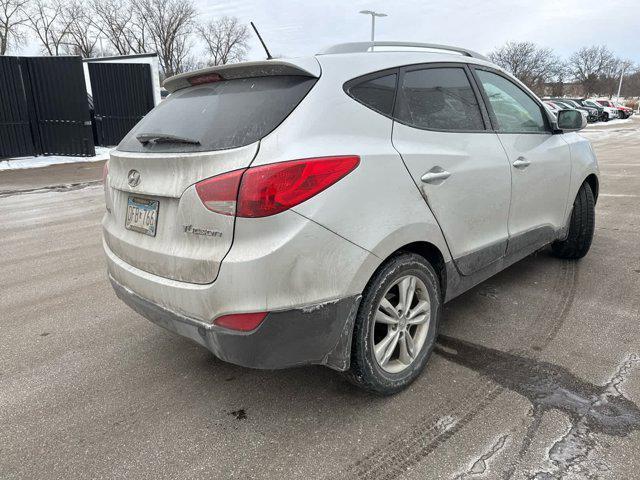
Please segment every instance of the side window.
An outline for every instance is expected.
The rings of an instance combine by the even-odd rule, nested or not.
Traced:
[[[548,131],[540,106],[533,99],[514,83],[499,75],[483,70],[475,70],[495,114],[499,132],[514,133],[530,132],[535,133]]]
[[[391,74],[356,84],[348,89],[349,95],[366,106],[378,112],[391,116],[393,111],[396,83],[396,74]]]
[[[444,67],[409,71],[404,74],[403,81],[399,91],[399,110],[396,115],[399,121],[418,128],[453,131],[471,131],[484,130],[485,128],[478,102],[463,68],[453,67]]]

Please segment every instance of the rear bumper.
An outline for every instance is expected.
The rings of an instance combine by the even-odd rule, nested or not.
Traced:
[[[110,280],[118,297],[135,311],[159,326],[190,339],[205,347],[222,360],[246,367],[261,369],[277,369],[312,364],[320,364],[342,371],[349,368],[353,325],[361,297],[357,295],[302,308],[269,313],[257,329],[250,332],[236,332],[181,315],[145,299],[119,283],[110,275]]]

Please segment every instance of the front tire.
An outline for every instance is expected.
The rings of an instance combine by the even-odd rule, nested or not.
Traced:
[[[365,289],[354,326],[350,369],[347,376],[351,382],[364,389],[382,395],[391,395],[405,388],[418,377],[428,360],[434,347],[442,306],[441,290],[438,276],[429,262],[421,256],[411,253],[402,253],[391,258],[378,269]]]
[[[589,250],[592,242],[595,226],[595,199],[590,186],[585,182],[581,187],[574,202],[567,238],[562,241],[557,241],[552,244],[552,250],[555,255],[561,258],[570,259],[579,259],[585,256]]]

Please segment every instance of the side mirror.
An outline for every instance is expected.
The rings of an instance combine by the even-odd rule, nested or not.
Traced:
[[[585,116],[578,110],[568,110],[564,109],[559,111],[557,115],[557,124],[558,128],[564,132],[578,131],[586,127],[587,123]]]

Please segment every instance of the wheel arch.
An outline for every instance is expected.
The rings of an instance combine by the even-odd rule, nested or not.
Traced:
[[[588,184],[594,196],[594,200],[597,202],[599,190],[599,181],[596,175],[592,173],[592,174],[588,175],[584,181],[582,182]]]
[[[438,275],[441,289],[441,295],[444,300],[446,295],[447,281],[446,265],[444,255],[437,246],[432,243],[425,241],[414,241],[416,242],[409,243],[399,248],[390,255],[384,261],[396,255],[404,253],[413,253],[421,256],[427,260],[432,266]]]

